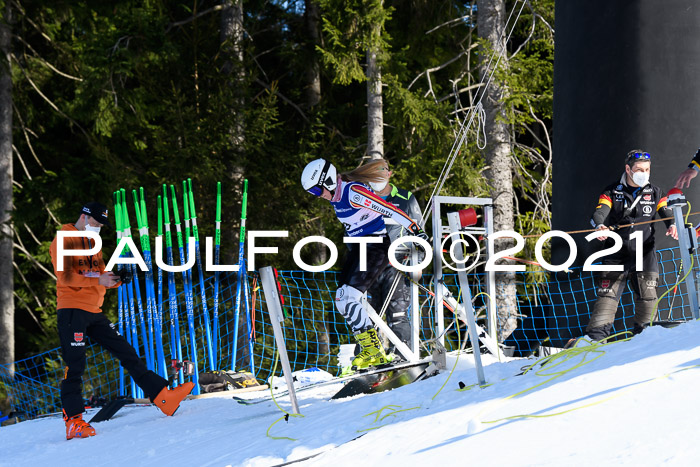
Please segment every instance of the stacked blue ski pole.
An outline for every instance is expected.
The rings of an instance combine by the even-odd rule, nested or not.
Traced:
[[[237,367],[239,329],[247,328],[247,345],[250,358],[250,369],[254,369],[249,306],[249,291],[244,250],[247,201],[247,180],[244,181],[235,304],[232,310],[234,323],[233,336],[229,333],[225,336],[230,354],[222,355],[220,311],[220,275],[217,269],[213,275],[213,289],[207,290],[207,280],[202,256],[192,179],[182,181],[182,197],[178,198],[175,185],[162,185],[162,195],[157,196],[157,234],[155,238],[155,254],[152,254],[146,198],[143,186],[132,190],[132,204],[138,230],[140,244],[138,250],[131,233],[129,206],[125,188],[114,192],[115,215],[120,260],[116,269],[121,273],[128,271],[133,279],[118,288],[118,328],[139,355],[144,357],[147,367],[166,378],[173,376],[173,385],[183,384],[190,377],[195,384],[194,394],[199,393],[199,372],[201,367],[210,372],[219,369],[221,360],[231,362],[231,370]],[[217,186],[214,265],[220,265],[221,213],[221,182]],[[125,371],[119,368],[119,394],[141,397],[143,393],[132,380],[127,383]],[[179,253],[180,262],[176,265],[174,246]],[[245,325],[240,321],[242,308],[246,321]],[[180,316],[180,305],[184,305],[184,317]],[[181,288],[175,278],[182,276]],[[182,224],[179,205],[183,208]],[[211,265],[213,261],[209,257],[206,264]],[[173,243],[173,229],[177,243]],[[166,280],[168,291],[163,290]],[[191,269],[196,265],[196,273]]]

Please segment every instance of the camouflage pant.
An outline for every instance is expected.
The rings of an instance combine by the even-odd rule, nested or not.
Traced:
[[[638,272],[629,270],[632,268],[625,267],[625,271],[602,271],[597,278],[597,300],[594,306],[591,318],[586,330],[587,334],[594,339],[599,340],[609,336],[614,322],[620,298],[629,277],[634,295],[635,309],[634,323],[641,328],[650,322],[657,297],[657,287],[659,275],[655,251],[650,251],[643,256],[643,270]]]

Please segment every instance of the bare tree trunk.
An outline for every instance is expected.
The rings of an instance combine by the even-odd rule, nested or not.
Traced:
[[[486,175],[491,187],[491,195],[494,201],[494,231],[514,229],[514,199],[510,135],[505,119],[503,99],[507,90],[493,79],[486,91],[483,103],[486,114],[486,129],[487,145],[485,150],[488,169]],[[504,53],[499,66],[507,66],[506,47],[504,34],[505,22],[505,0],[478,0],[478,32],[480,38],[487,40],[494,54]],[[504,340],[517,326],[517,306],[515,272],[496,273],[496,296],[499,332],[499,339]],[[482,76],[489,76],[492,71],[487,65],[492,52],[484,50],[482,54]],[[513,245],[512,239],[500,239],[495,246],[497,252]],[[490,65],[495,67],[496,59]]]
[[[11,214],[13,203],[12,187],[13,177],[12,128],[12,87],[10,53],[11,47],[11,36],[12,12],[8,3],[5,7],[4,16],[0,22],[0,51],[2,55],[0,66],[0,364],[9,364],[11,375],[14,371],[13,364],[15,357],[13,278],[13,234]]]
[[[221,71],[230,78],[228,85],[234,94],[234,106],[231,110],[231,126],[229,130],[229,136],[232,149],[225,162],[226,167],[231,186],[227,188],[236,201],[237,209],[227,210],[224,221],[231,227],[225,230],[224,239],[227,244],[238,247],[240,229],[233,228],[238,222],[243,190],[245,151],[245,122],[243,113],[245,104],[245,98],[244,37],[242,0],[223,0],[224,7],[222,11],[220,23],[220,39],[222,54],[226,60]],[[238,326],[238,340],[235,344],[239,350],[237,354],[239,362],[235,362],[238,368],[247,368],[250,364],[250,356],[248,350],[248,337],[246,319],[248,315],[246,311],[242,310]],[[238,248],[231,248],[226,256],[229,264],[237,262]],[[242,284],[241,293],[243,293],[247,284]]]
[[[316,320],[316,323],[320,329],[317,331],[318,341],[318,352],[320,356],[330,355],[330,338],[328,329],[324,318],[320,320]]]
[[[220,39],[222,54],[226,59],[221,71],[230,78],[229,84],[235,96],[234,106],[231,110],[229,136],[232,149],[225,161],[228,176],[231,186],[226,188],[233,196],[237,203],[241,202],[243,183],[245,173],[243,165],[245,158],[245,123],[243,113],[245,105],[244,90],[245,82],[243,11],[242,0],[223,0],[224,7],[221,14],[220,27]],[[237,204],[240,208],[227,210],[225,216],[230,218],[222,220],[231,227],[225,230],[225,243],[231,246],[226,256],[228,263],[236,262],[239,229],[233,228],[238,222],[241,204]]]
[[[318,243],[314,249],[311,258],[312,264],[318,265],[325,264],[328,260],[328,250],[326,246],[322,244]],[[313,222],[312,226],[317,227],[317,235],[325,237],[325,228],[322,219],[318,219]]]
[[[226,56],[226,61],[222,71],[227,75],[235,75],[241,82],[245,75],[243,68],[243,59],[244,55],[243,48],[243,15],[242,0],[223,0],[223,6],[220,23],[220,41],[222,50]]]
[[[320,33],[320,23],[321,17],[319,5],[315,0],[305,0],[305,11],[304,16],[307,45],[309,60],[305,73],[306,86],[305,90],[306,100],[306,107],[311,108],[319,104],[322,96],[321,90],[320,67],[316,48],[320,43],[321,38]]]
[[[367,154],[373,158],[381,158],[384,154],[383,113],[382,82],[381,69],[377,59],[380,52],[377,47],[369,47],[367,51],[367,91],[368,113],[368,139]],[[374,36],[378,38],[381,33],[381,25],[374,25]]]
[[[316,0],[305,0],[305,9],[304,18],[308,57],[308,61],[306,65],[305,76],[306,85],[305,90],[305,106],[310,109],[319,104],[322,96],[321,91],[320,65],[319,64],[317,46],[321,45],[321,37],[320,30],[321,14],[319,5]],[[313,251],[312,262],[315,264],[323,264],[328,260],[327,249],[323,244],[316,243]],[[317,220],[318,228],[318,235],[325,236],[325,229],[321,220]]]

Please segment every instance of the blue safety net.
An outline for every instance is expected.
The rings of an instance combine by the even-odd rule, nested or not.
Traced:
[[[238,297],[238,274],[220,273],[217,338],[213,343],[215,362],[211,362],[199,283],[195,280],[192,289],[193,321],[196,349],[197,372],[208,371],[212,368],[252,372],[259,380],[268,380],[275,363],[275,342],[265,297],[257,273],[250,272]],[[508,336],[498,334],[506,349],[516,355],[527,355],[541,346],[563,347],[569,339],[583,335],[596,299],[595,274],[578,268],[566,273],[549,273],[539,270],[516,273],[518,328]],[[340,314],[336,311],[334,301],[339,272],[278,271],[278,279],[285,317],[282,326],[292,371],[316,367],[337,375],[341,370],[338,359],[340,345],[352,342],[351,332]],[[64,370],[59,347],[10,365],[0,366],[0,399],[7,399],[22,420],[61,411],[59,389]],[[167,290],[167,279],[164,279],[161,327],[164,362],[152,357],[148,364],[151,369],[169,377],[172,385],[191,378],[182,362],[195,360],[190,339],[188,316],[182,283],[178,282],[177,305],[171,310]],[[88,337],[86,370],[84,376],[84,398],[111,398],[121,395],[142,396],[113,357],[99,346],[91,344]],[[692,317],[684,285],[675,286],[681,277],[679,252],[676,248],[658,251],[660,273],[658,295],[665,294],[658,304],[657,324],[672,325]],[[147,352],[157,357],[157,310],[148,310],[144,294],[141,313],[135,302],[133,315],[127,299],[120,315],[119,327],[144,359]],[[434,311],[432,277],[423,275],[418,303],[421,312],[420,335],[422,342],[437,338]],[[471,272],[468,276],[470,293],[479,324],[486,328],[487,301],[485,275]],[[466,325],[457,322],[453,313],[445,309],[443,323],[445,346],[449,352],[467,341]],[[632,291],[629,284],[622,296],[613,332],[630,331],[635,310]],[[213,331],[214,313],[213,307],[214,279],[212,275],[204,282],[209,320],[209,329]],[[462,296],[455,273],[443,276],[444,283],[454,297]],[[139,273],[140,289],[146,291],[143,275]]]

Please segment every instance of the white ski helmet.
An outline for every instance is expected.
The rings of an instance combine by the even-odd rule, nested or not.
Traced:
[[[320,196],[323,192],[322,188],[327,188],[332,194],[337,186],[337,172],[335,167],[328,161],[324,159],[316,159],[306,165],[301,176],[301,183],[303,188],[316,196]]]

